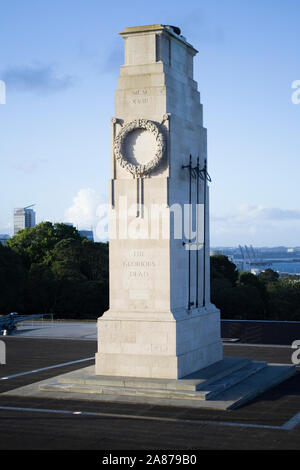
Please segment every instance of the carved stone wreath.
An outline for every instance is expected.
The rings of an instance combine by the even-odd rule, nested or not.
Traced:
[[[131,173],[135,177],[141,177],[145,176],[158,166],[164,154],[165,146],[164,136],[159,130],[158,126],[154,122],[144,119],[136,119],[124,125],[114,141],[114,153],[121,166]],[[156,140],[156,151],[153,158],[145,164],[140,164],[136,165],[128,161],[122,151],[122,145],[129,133],[137,129],[142,129],[146,130],[154,135]]]

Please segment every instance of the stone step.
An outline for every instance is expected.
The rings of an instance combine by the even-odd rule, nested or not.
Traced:
[[[267,366],[239,383],[207,400],[199,399],[199,392],[183,392],[179,393],[166,390],[131,389],[112,387],[90,387],[86,385],[62,384],[55,380],[51,383],[44,381],[39,386],[39,396],[47,396],[51,398],[72,398],[82,400],[84,399],[98,401],[129,403],[149,404],[169,406],[178,406],[211,409],[226,410],[236,408],[258,396],[266,390],[284,381],[296,373],[295,366],[272,364],[268,364]]]
[[[221,403],[224,409],[234,409],[253,399],[267,390],[284,381],[292,376],[296,373],[296,368],[294,365],[272,364],[268,363],[266,367],[234,386],[214,396],[212,400],[216,403]]]
[[[214,382],[207,388],[204,384],[202,389],[198,389],[198,393],[203,394],[203,399],[208,400],[212,399],[220,393],[226,390],[243,381],[252,375],[255,374],[263,369],[267,366],[266,362],[257,361],[249,364],[245,367],[221,379]]]
[[[58,378],[58,382],[62,384],[69,384],[116,387],[120,388],[149,389],[187,391],[196,391],[200,389],[207,388],[210,384],[222,379],[244,368],[252,363],[251,359],[247,358],[224,358],[223,360],[178,380],[174,379],[160,379],[110,376],[96,376],[94,372],[94,366],[89,367],[75,372],[71,372],[63,375]]]
[[[266,367],[266,363],[262,362],[253,362],[253,363],[223,379],[212,384],[209,390],[189,391],[185,391],[174,389],[144,388],[122,387],[106,385],[93,384],[63,383],[59,382],[53,383],[49,383],[40,387],[41,390],[92,394],[117,395],[137,397],[140,396],[160,398],[167,399],[204,400],[209,400],[230,388]]]
[[[147,389],[138,388],[114,387],[102,385],[71,384],[51,383],[39,386],[41,391],[48,391],[78,393],[90,394],[107,395],[115,395],[131,397],[144,397],[153,398],[191,400],[203,400],[203,396],[197,392],[193,391],[186,391],[166,390],[145,388]]]

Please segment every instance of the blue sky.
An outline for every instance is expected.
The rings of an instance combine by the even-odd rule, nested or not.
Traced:
[[[292,82],[300,79],[299,38],[300,0],[267,0],[153,1],[146,3],[136,1],[64,0],[0,0],[0,79],[7,83],[6,105],[0,105],[1,208],[0,213],[0,233],[11,233],[13,208],[36,203],[37,220],[65,221],[72,220],[81,228],[88,228],[96,223],[95,214],[97,205],[107,199],[110,161],[110,118],[113,114],[113,102],[119,68],[123,63],[123,40],[117,33],[128,26],[159,23],[178,25],[187,39],[199,52],[195,59],[195,74],[204,107],[204,121],[208,131],[209,171],[213,180],[211,187],[211,245],[233,246],[239,244],[300,246],[299,174],[300,170],[300,106],[292,103]]]

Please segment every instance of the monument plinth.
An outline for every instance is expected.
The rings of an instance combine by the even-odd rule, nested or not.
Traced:
[[[206,130],[203,126],[202,107],[196,83],[193,78],[193,59],[197,51],[182,37],[178,28],[161,25],[127,28],[120,33],[125,41],[125,63],[121,68],[115,99],[115,115],[111,122],[111,151],[110,218],[110,308],[98,321],[98,352],[96,356],[96,374],[101,375],[177,379],[221,360],[222,352],[219,311],[210,302],[209,279],[209,261],[208,196],[206,172]]]

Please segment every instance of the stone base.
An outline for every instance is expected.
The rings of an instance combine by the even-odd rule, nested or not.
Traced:
[[[222,346],[221,342],[216,342],[180,356],[152,355],[114,354],[96,353],[96,375],[109,375],[137,377],[162,378],[180,378],[198,369],[203,368],[220,360],[222,356]]]
[[[212,304],[208,308],[196,309],[190,311],[166,312],[159,312],[135,313],[131,315],[125,312],[106,312],[103,317],[98,319],[98,352],[96,356],[96,375],[120,376],[154,378],[165,378],[178,379],[217,362],[222,359],[222,343],[220,335],[220,313]]]
[[[184,378],[179,380],[169,379],[155,379],[108,376],[97,376],[94,372],[94,366],[89,367],[72,372],[35,384],[4,393],[8,395],[34,396],[54,398],[131,403],[142,403],[169,406],[177,406],[225,410],[236,408],[247,402],[271,387],[285,380],[296,373],[295,366],[275,364],[268,364],[264,362],[258,362],[245,358],[224,358],[223,360]]]

